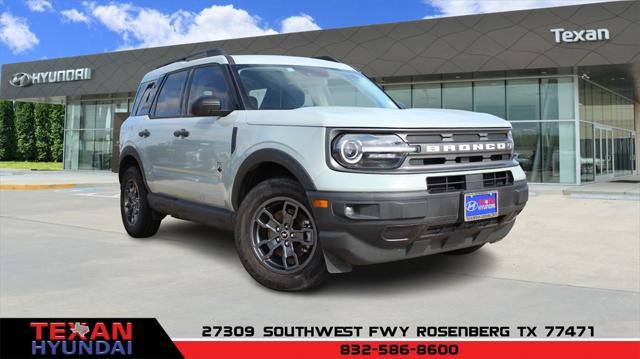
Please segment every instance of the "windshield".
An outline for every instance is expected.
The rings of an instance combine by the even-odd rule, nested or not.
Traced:
[[[398,108],[394,102],[378,87],[363,75],[356,71],[306,66],[274,65],[236,65],[232,67],[237,75],[241,84],[241,90],[247,109],[292,109],[302,107],[325,106],[345,106],[387,108]]]

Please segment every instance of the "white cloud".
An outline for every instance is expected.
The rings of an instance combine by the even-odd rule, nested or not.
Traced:
[[[221,6],[215,5],[204,9],[197,13],[181,10],[168,14],[149,8],[142,8],[129,4],[112,3],[108,5],[96,5],[92,3],[87,5],[96,20],[108,29],[121,35],[124,43],[121,48],[142,47],[149,47],[216,40],[243,37],[276,34],[277,31],[267,26],[262,26],[260,18],[249,14],[244,10],[236,8],[232,5]]]
[[[4,43],[14,54],[23,52],[32,48],[38,44],[39,40],[35,34],[30,31],[26,18],[14,17],[10,12],[5,12],[0,15],[0,42]]]
[[[296,32],[317,30],[322,29],[315,22],[314,18],[309,15],[303,13],[297,16],[292,16],[285,19],[281,23],[281,32],[285,33]]]
[[[50,1],[46,0],[26,0],[26,4],[31,11],[38,12],[52,11],[53,7]]]
[[[88,16],[74,8],[66,10],[64,10],[60,12],[63,17],[63,20],[68,21],[70,21],[76,23],[85,23],[87,24],[91,22],[90,18]]]
[[[551,7],[574,5],[601,2],[614,1],[616,0],[507,0],[423,0],[426,4],[431,6],[436,9],[439,13],[435,15],[424,17],[427,18],[445,16],[454,16],[484,13],[500,12],[507,11],[529,9]]]
[[[104,5],[100,5],[93,2],[83,2],[87,13],[93,20],[121,36],[123,42],[119,49],[143,47],[150,47],[236,38],[277,34],[279,31],[264,23],[260,17],[253,15],[242,9],[229,5],[215,5],[205,8],[198,12],[181,10],[171,13],[165,13],[157,9],[140,7],[127,3],[120,3],[114,2]],[[306,13],[286,18],[281,23],[281,32],[291,32],[315,30],[320,29],[313,18]]]

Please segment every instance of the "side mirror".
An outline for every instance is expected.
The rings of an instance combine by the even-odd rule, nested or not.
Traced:
[[[192,116],[225,116],[229,114],[232,110],[222,110],[221,100],[215,97],[211,96],[203,96],[196,99],[192,104],[189,110]]]

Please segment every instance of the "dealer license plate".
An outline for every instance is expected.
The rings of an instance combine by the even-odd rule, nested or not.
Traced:
[[[498,217],[498,193],[494,190],[489,192],[475,193],[468,193],[464,194],[464,217],[465,221],[474,221],[489,218]]]

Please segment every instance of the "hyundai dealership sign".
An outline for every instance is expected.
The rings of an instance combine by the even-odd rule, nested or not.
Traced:
[[[566,30],[562,28],[549,29],[554,34],[556,43],[562,43],[585,42],[608,40],[610,37],[609,30],[605,28],[595,29],[570,30]]]
[[[35,84],[41,84],[63,82],[87,80],[91,79],[92,72],[90,68],[79,68],[77,69],[70,69],[53,71],[29,73],[21,72],[13,74],[8,82],[13,86],[20,87],[26,87]]]

